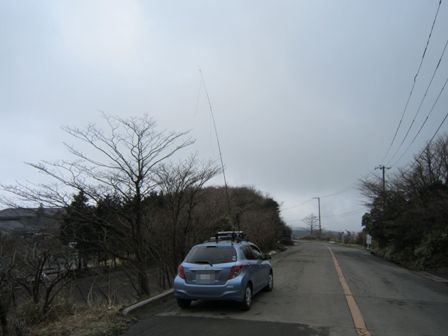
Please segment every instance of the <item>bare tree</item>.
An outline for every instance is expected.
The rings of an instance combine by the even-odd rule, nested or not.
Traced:
[[[11,247],[10,241],[0,233],[0,319],[1,335],[6,336],[9,334],[8,317],[13,300],[14,296],[14,287],[15,283],[13,275],[14,265],[15,261],[14,254]]]
[[[1,187],[18,197],[22,201],[34,203],[42,203],[47,206],[66,207],[69,203],[73,194],[82,191],[95,203],[107,195],[117,195],[126,207],[126,211],[119,212],[120,220],[127,229],[120,231],[131,250],[127,255],[119,255],[128,260],[135,270],[141,295],[149,295],[148,277],[146,273],[146,265],[149,253],[147,237],[145,233],[145,211],[143,207],[144,200],[156,187],[155,177],[160,165],[178,151],[193,143],[186,133],[158,131],[155,122],[147,116],[124,119],[103,115],[108,127],[107,132],[92,124],[83,129],[70,127],[63,128],[67,133],[80,143],[83,149],[70,144],[65,145],[74,158],[70,161],[27,163],[32,167],[54,179],[56,183],[33,186],[22,184]],[[105,230],[111,231],[115,230],[104,222]]]
[[[163,252],[158,258],[167,279],[172,279],[178,264],[186,253],[187,241],[190,232],[192,228],[193,216],[193,212],[197,204],[197,197],[206,182],[216,175],[221,170],[210,162],[198,167],[196,156],[192,156],[178,164],[162,164],[156,173],[156,181],[165,200],[167,213],[168,225],[162,229],[169,233],[166,237],[170,239],[164,247]]]
[[[71,252],[69,247],[63,246],[59,240],[50,236],[33,236],[33,237],[17,240],[16,252],[15,259],[16,259],[15,280],[18,285],[22,287],[29,298],[38,308],[43,317],[49,312],[54,301],[58,296],[72,282],[71,271],[74,265],[75,259]]]
[[[303,218],[303,223],[304,222],[307,228],[309,228],[310,232],[310,235],[313,235],[314,230],[318,224],[318,218],[316,215],[312,214],[311,214]]]

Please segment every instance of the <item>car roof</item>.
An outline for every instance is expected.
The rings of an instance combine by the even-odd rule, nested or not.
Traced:
[[[215,241],[211,241],[198,244],[194,245],[197,246],[206,246],[225,247],[232,246],[236,247],[250,245],[254,245],[254,244],[248,241],[237,241],[225,240],[221,240],[217,242]]]

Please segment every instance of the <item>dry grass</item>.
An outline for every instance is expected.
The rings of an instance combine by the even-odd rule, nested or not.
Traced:
[[[62,317],[54,321],[34,326],[30,334],[33,336],[89,336],[112,336],[119,335],[126,329],[128,321],[119,311],[119,307],[115,306],[110,307],[104,306],[98,306],[89,308],[84,307],[82,310],[76,311],[73,314]]]

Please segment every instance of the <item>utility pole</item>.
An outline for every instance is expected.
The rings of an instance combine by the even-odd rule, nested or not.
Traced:
[[[318,203],[318,211],[319,227],[319,236],[320,238],[322,233],[321,218],[321,214],[320,201],[320,197],[315,197],[312,199],[317,199]]]
[[[382,170],[382,185],[383,207],[383,211],[384,211],[386,199],[386,182],[385,171],[391,169],[391,167],[387,167],[383,165],[380,165],[376,167],[375,166],[375,170],[379,169]]]
[[[382,170],[382,178],[383,194],[384,194],[386,190],[385,175],[386,168],[387,170],[391,169],[391,167],[387,167],[383,165],[378,165],[380,166],[375,167],[375,170],[379,169]]]

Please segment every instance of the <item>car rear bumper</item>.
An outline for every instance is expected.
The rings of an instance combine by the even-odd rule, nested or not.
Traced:
[[[176,275],[174,282],[174,291],[175,297],[180,299],[201,300],[220,300],[243,301],[243,291],[244,287],[242,283],[242,279],[239,277],[228,281],[222,285],[206,285],[188,284],[183,279]]]

